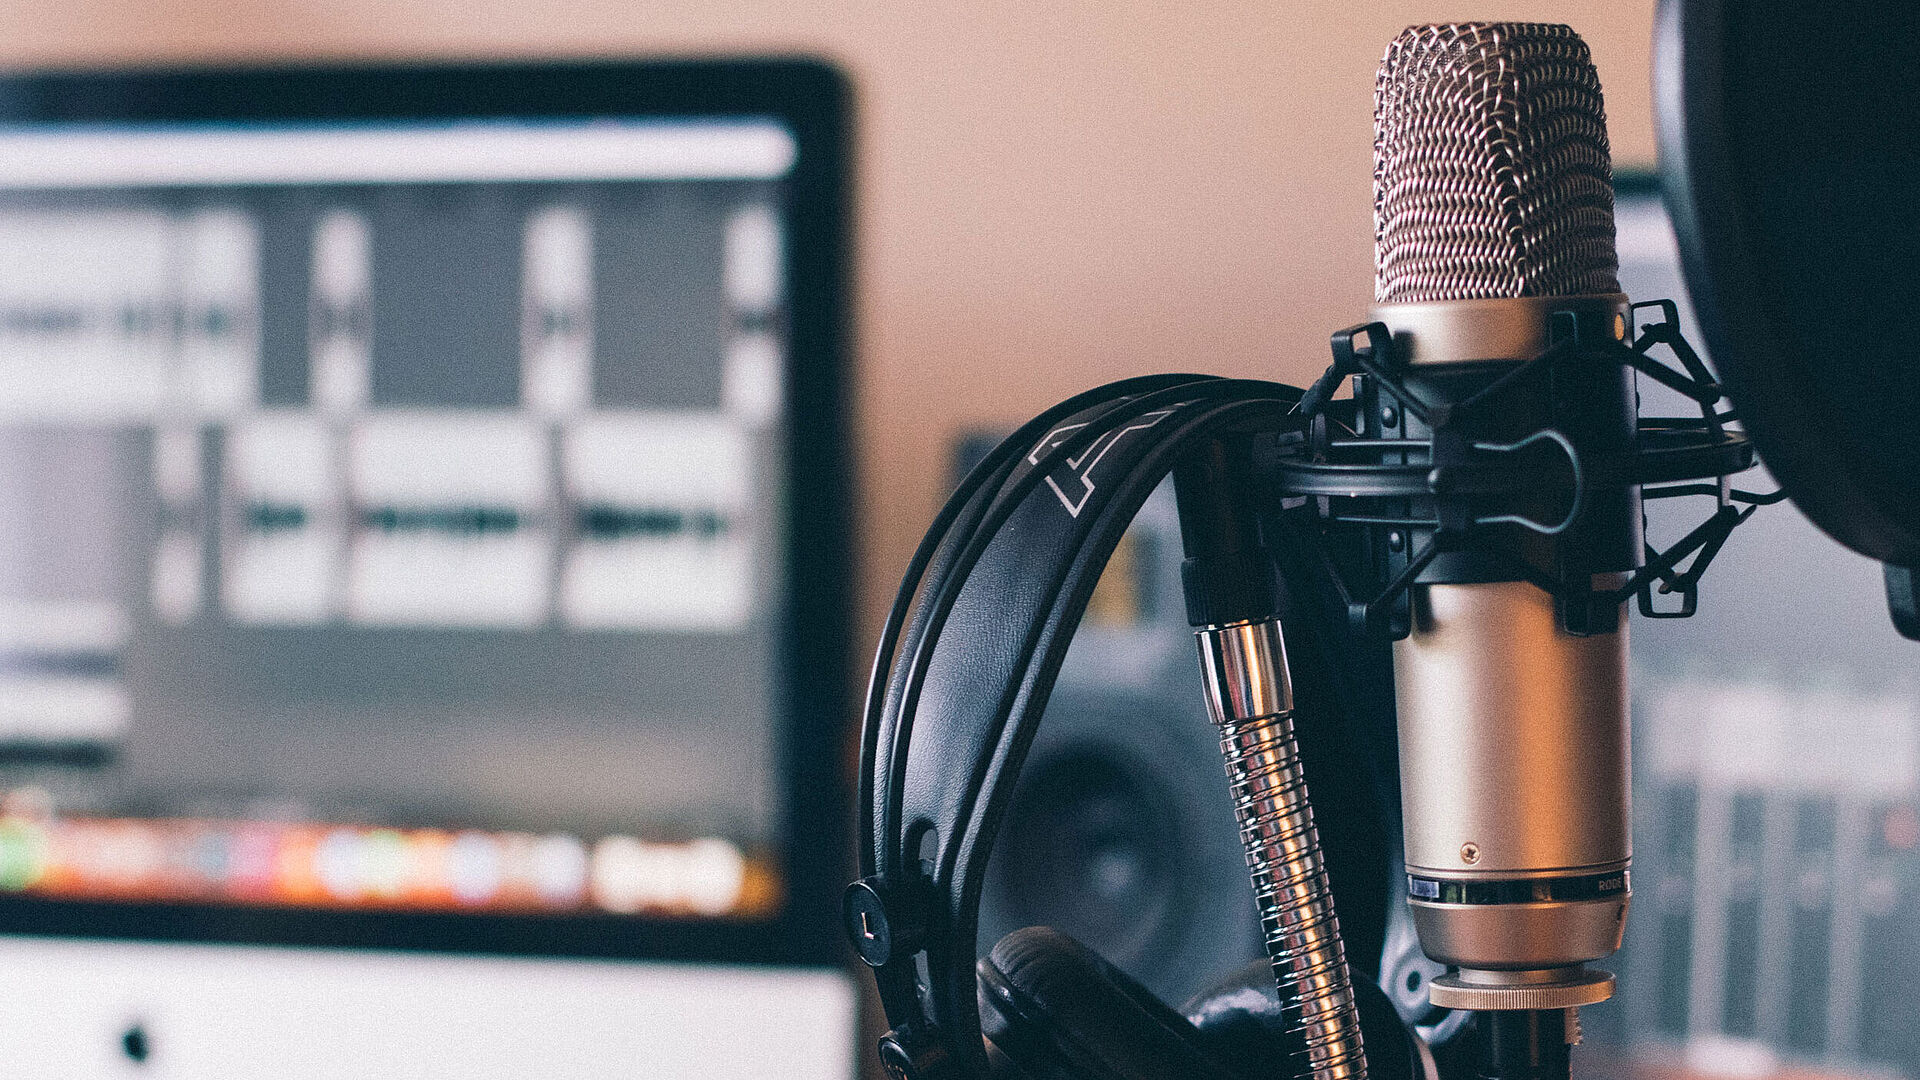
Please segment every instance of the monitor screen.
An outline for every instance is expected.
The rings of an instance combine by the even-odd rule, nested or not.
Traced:
[[[0,773],[6,788],[0,887],[51,897],[756,918],[781,903],[777,613],[782,593],[782,181],[795,155],[790,134],[768,122],[618,122],[0,132]]]
[[[849,699],[842,367],[846,87],[829,67],[803,60],[40,74],[0,77],[0,998],[0,1049],[28,1075],[340,1075],[340,1063],[400,1075],[740,1076],[845,1077],[852,1068],[856,1005],[832,932],[848,827],[839,763]]]
[[[213,936],[301,940],[305,923],[258,913],[480,916],[431,943],[511,951],[766,956],[727,940],[727,927],[792,925],[796,850],[839,835],[830,792],[804,798],[794,761],[832,755],[832,727],[795,678],[796,566],[832,573],[840,539],[797,517],[797,471],[808,440],[832,445],[817,361],[821,304],[794,304],[795,221],[818,230],[820,190],[794,184],[803,141],[779,112],[704,110],[683,84],[674,110],[550,115],[236,116],[0,118],[0,894],[0,922],[45,920],[47,904],[88,904],[103,927],[159,909],[192,909]],[[337,924],[321,937],[384,944],[377,921]],[[583,81],[562,69],[504,73],[538,87]],[[713,934],[622,931],[620,925],[710,924]],[[290,72],[280,79],[281,100],[326,77]],[[550,927],[585,918],[593,929],[555,934]]]

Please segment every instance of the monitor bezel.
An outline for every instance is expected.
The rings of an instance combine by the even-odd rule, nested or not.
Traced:
[[[680,920],[606,914],[530,915],[83,901],[0,894],[0,934],[550,956],[819,965],[842,962],[836,927],[838,894],[849,872],[850,798],[841,766],[850,709],[852,571],[848,476],[849,226],[852,88],[832,64],[809,57],[37,71],[0,75],[0,125],[399,124],[483,121],[770,119],[791,132],[798,150],[787,184],[788,340],[784,565],[790,590],[781,619],[782,740],[787,836],[782,858],[784,899],[777,917],[762,920]]]

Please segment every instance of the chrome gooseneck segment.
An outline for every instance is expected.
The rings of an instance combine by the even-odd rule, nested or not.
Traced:
[[[1294,733],[1292,693],[1279,621],[1271,619],[1203,627],[1197,631],[1209,713],[1219,731],[1230,787],[1269,955],[1283,1001],[1294,1003],[1308,1058],[1297,1073],[1319,1080],[1363,1080],[1367,1075],[1366,1057],[1344,949]]]

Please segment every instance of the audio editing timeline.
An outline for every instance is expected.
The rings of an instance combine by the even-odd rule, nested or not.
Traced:
[[[62,895],[284,903],[755,915],[777,906],[776,642],[784,342],[781,169],[669,168],[657,176],[472,180],[459,175],[383,177],[376,162],[346,182],[186,183],[0,191],[0,783],[11,790],[0,822],[0,888]]]

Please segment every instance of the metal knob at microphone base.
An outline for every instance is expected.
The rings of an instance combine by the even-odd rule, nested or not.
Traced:
[[[1610,898],[1578,901],[1490,904],[1449,904],[1410,899],[1409,904],[1422,949],[1434,961],[1470,970],[1519,971],[1574,967],[1612,955],[1620,948],[1630,896],[1623,894]]]
[[[1436,978],[1429,984],[1431,1001],[1438,1007],[1476,1011],[1534,1011],[1572,1009],[1605,1001],[1614,994],[1615,978],[1610,973],[1579,967],[1554,970],[1523,972],[1481,972],[1468,970]]]

